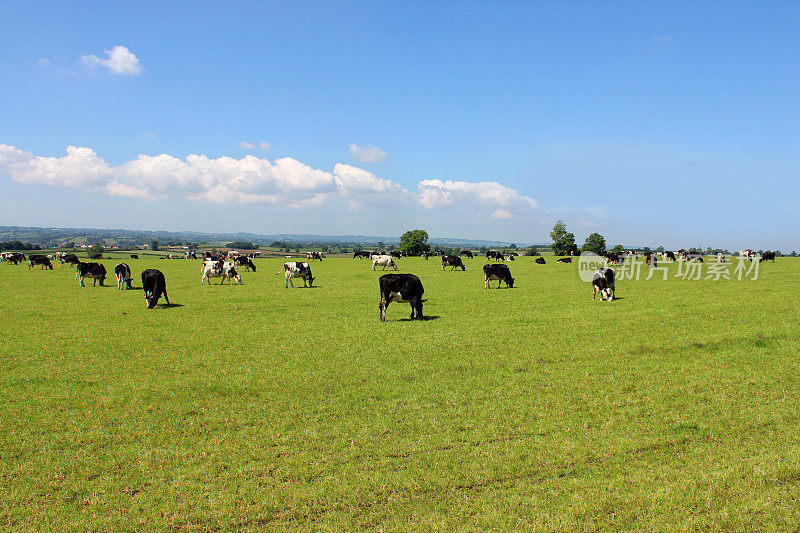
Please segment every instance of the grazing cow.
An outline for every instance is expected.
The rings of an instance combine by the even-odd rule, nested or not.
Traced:
[[[557,260],[557,263],[571,263],[572,261],[572,257],[562,257]]]
[[[41,265],[42,269],[47,268],[51,270],[53,269],[52,264],[50,260],[47,256],[38,254],[33,254],[28,256],[28,262],[29,270],[36,265]]]
[[[428,260],[429,256],[427,252],[422,252],[420,256],[422,259],[427,260]]]
[[[152,269],[147,269],[142,272],[141,276],[143,289],[146,302],[147,309],[153,309],[156,305],[162,294],[169,306],[170,304],[167,294],[164,274],[160,270]]]
[[[399,270],[392,257],[388,255],[371,255],[372,263],[372,270],[375,271],[377,266],[383,266],[385,271],[388,267],[393,267],[395,271]]]
[[[715,257],[716,257],[717,264],[718,263],[724,263],[726,262],[726,258],[724,254],[722,252],[718,252]]]
[[[460,256],[464,257],[465,256],[471,259],[475,256],[473,254],[471,251],[467,250],[463,250],[460,252]]]
[[[308,261],[317,260],[322,261],[323,259],[322,253],[320,252],[311,251],[306,254],[307,255],[307,259]]]
[[[451,271],[458,267],[462,268],[462,271],[465,271],[465,267],[460,257],[451,255],[443,255],[442,258],[442,264],[441,271],[447,266],[452,266]]]
[[[88,263],[79,262],[76,267],[76,278],[79,279],[79,286],[84,287],[84,279],[86,278],[93,279],[93,287],[96,286],[98,279],[101,287],[104,286],[104,281],[107,275],[104,265],[97,263],[90,262]]]
[[[666,261],[667,260],[669,260],[676,261],[676,257],[674,253],[675,252],[668,251],[664,251],[666,252],[662,252],[662,259]]]
[[[486,252],[486,258],[485,260],[493,259],[496,261],[505,261],[505,256],[500,252],[490,250]]]
[[[229,259],[234,259],[234,258],[239,256],[240,255],[238,251],[236,250],[230,250],[229,252],[228,250],[227,257]]]
[[[544,258],[542,257],[537,257],[534,261],[535,264],[546,264],[546,262]]]
[[[22,253],[16,252],[8,252],[3,255],[2,260],[16,265],[26,260],[26,256]]]
[[[596,271],[593,276],[592,283],[593,295],[592,300],[595,300],[596,293],[600,291],[601,301],[604,299],[611,302],[615,297],[614,288],[615,290],[615,273],[613,269],[605,267]]]
[[[611,252],[606,252],[606,264],[622,264],[624,260],[624,254],[617,253]]]
[[[485,264],[483,267],[485,278],[485,288],[489,289],[489,281],[498,280],[498,290],[502,282],[506,282],[507,288],[513,288],[514,282],[514,278],[511,276],[509,267],[504,264]]]
[[[774,263],[775,259],[775,252],[769,251],[764,251],[759,260],[759,262],[770,260]]]
[[[515,259],[515,255],[513,254],[509,254],[507,258],[508,261],[514,261]]]
[[[251,269],[256,272],[256,267],[253,261],[249,257],[242,255],[234,258],[234,264],[240,266],[244,266],[246,272]]]
[[[138,254],[130,254],[130,259],[139,259],[139,258]]]
[[[285,285],[287,289],[290,283],[293,288],[293,277],[301,277],[304,282],[304,287],[311,287],[315,278],[313,277],[308,263],[302,262],[286,262],[282,271],[285,273]],[[276,275],[281,273],[280,269],[276,274]]]
[[[657,258],[656,254],[651,252],[647,252],[645,255],[645,263],[651,267],[651,268],[656,267],[657,267]]]
[[[353,258],[360,258],[358,259],[370,258],[372,254],[372,252],[366,251],[355,251],[353,255]]]
[[[694,260],[698,262],[703,262],[703,258],[701,253],[697,252],[684,252],[682,256],[685,261],[690,261]]]
[[[423,320],[423,315],[422,310],[424,301],[422,297],[424,293],[424,289],[420,280],[417,276],[410,274],[386,274],[379,278],[380,295],[379,310],[379,317],[381,321],[385,321],[385,317],[386,309],[391,302],[405,303],[409,303],[411,307],[411,319]]]
[[[243,283],[240,276],[231,262],[219,261],[204,261],[201,270],[201,285],[207,280],[209,281],[209,285],[211,285],[211,277],[222,277],[220,284],[223,284],[226,278],[231,285],[231,279],[235,280],[239,285],[243,285]]]
[[[80,261],[76,255],[74,254],[63,254],[59,259],[60,266],[66,263],[71,264],[78,264]]]
[[[396,250],[390,252],[389,255],[394,258],[398,258],[398,259],[402,257],[401,252]]]
[[[129,266],[125,263],[121,263],[116,265],[114,270],[115,274],[118,284],[118,289],[123,290],[127,287],[128,289],[132,289],[131,282],[131,271]]]

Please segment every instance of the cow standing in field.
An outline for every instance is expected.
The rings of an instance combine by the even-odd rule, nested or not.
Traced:
[[[130,259],[139,259],[139,258],[138,254],[128,254],[130,255]]]
[[[604,299],[611,302],[615,297],[614,288],[615,290],[615,273],[613,269],[605,267],[596,271],[593,276],[592,285],[593,293],[592,300],[595,300],[596,293],[600,291],[601,301]]]
[[[301,277],[304,282],[304,287],[311,287],[315,278],[313,277],[308,263],[302,262],[285,262],[283,269],[276,272],[276,275],[280,274],[282,270],[285,275],[285,285],[287,289],[290,284],[293,288],[293,283],[292,281],[294,277]]]
[[[424,289],[420,280],[417,276],[410,274],[386,274],[379,278],[380,295],[379,310],[379,317],[381,321],[385,321],[385,315],[388,305],[392,302],[405,303],[409,303],[411,307],[411,319],[423,320],[423,315],[422,310],[424,301],[422,297],[424,293]]]
[[[657,257],[655,253],[647,252],[645,255],[645,264],[649,265],[652,269],[653,268],[657,267]]]
[[[256,271],[256,267],[253,260],[246,256],[242,255],[234,258],[234,264],[240,266],[244,266],[246,272],[251,269],[254,273]]]
[[[15,252],[8,252],[3,255],[2,260],[15,265],[25,261],[27,257],[23,253]]]
[[[42,269],[47,268],[51,270],[53,269],[52,263],[48,257],[44,255],[37,254],[33,254],[28,256],[28,262],[29,270],[36,265],[41,265]]]
[[[123,290],[127,287],[128,289],[132,289],[131,282],[131,270],[129,266],[125,263],[121,263],[116,265],[114,270],[116,279],[118,283],[118,289]]]
[[[475,257],[474,256],[473,253],[469,250],[463,250],[460,252],[460,256],[465,257],[467,257],[471,259]]]
[[[211,277],[221,277],[220,285],[224,283],[226,278],[231,285],[231,279],[235,280],[239,285],[243,285],[243,283],[240,276],[231,262],[220,261],[214,262],[205,260],[201,268],[201,286],[207,280],[211,286]]]
[[[719,263],[724,263],[726,262],[726,258],[724,254],[722,252],[718,252],[716,255],[716,262]]]
[[[462,271],[465,271],[465,267],[460,257],[451,255],[443,255],[442,258],[442,265],[441,270],[444,270],[446,266],[451,266],[451,271],[458,267],[462,268]]]
[[[490,250],[486,252],[486,262],[490,259],[494,259],[496,261],[505,261],[505,257],[504,256],[501,252]]]
[[[662,259],[665,261],[669,260],[676,261],[676,257],[674,252],[670,251],[664,251],[666,252],[662,252]]]
[[[355,251],[353,255],[353,259],[357,258],[362,259],[366,258],[370,258],[372,254],[372,252],[366,251]]]
[[[93,279],[93,288],[99,280],[101,288],[104,285],[104,281],[107,275],[104,265],[92,262],[88,263],[79,262],[76,267],[76,277],[79,281],[79,286],[84,287],[84,279],[86,278]]]
[[[160,270],[152,269],[147,269],[141,273],[143,290],[147,309],[153,309],[162,295],[162,293],[168,305],[170,304],[167,294],[164,274]]]
[[[399,270],[392,257],[388,255],[372,255],[372,270],[375,271],[377,266],[383,266],[385,271],[388,267],[389,268],[393,267],[395,271]]]
[[[765,251],[761,256],[759,260],[759,262],[770,260],[774,263],[775,259],[775,252],[769,251]]]
[[[63,254],[59,259],[60,266],[64,264],[73,264],[77,265],[80,261],[75,254]]]
[[[484,264],[483,269],[485,276],[485,288],[489,289],[489,281],[498,280],[498,290],[502,282],[506,282],[507,288],[513,288],[514,284],[514,278],[511,276],[509,267],[504,264]]]
[[[311,251],[306,254],[307,256],[307,261],[311,261],[316,260],[322,261],[323,257],[321,252]]]

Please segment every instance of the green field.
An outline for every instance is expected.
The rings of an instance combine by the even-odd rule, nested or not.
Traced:
[[[385,324],[378,321],[378,273],[365,261],[335,258],[312,264],[315,288],[284,288],[280,259],[257,259],[257,273],[243,273],[244,286],[201,286],[199,261],[130,259],[136,291],[117,291],[112,272],[116,259],[105,259],[110,288],[79,287],[71,267],[29,271],[27,266],[0,265],[4,341],[0,358],[0,526],[16,530],[250,529],[350,531],[356,529],[387,530],[797,530],[800,519],[800,260],[785,257],[761,266],[758,281],[676,280],[674,263],[668,280],[617,281],[617,302],[591,301],[591,287],[578,279],[577,265],[535,265],[526,257],[509,264],[516,279],[515,289],[483,289],[482,259],[466,260],[467,271],[441,271],[438,260],[401,259],[401,272],[417,273],[425,287],[427,321],[410,321],[408,304],[390,304]],[[146,310],[138,273],[149,267],[164,271],[172,306]]]

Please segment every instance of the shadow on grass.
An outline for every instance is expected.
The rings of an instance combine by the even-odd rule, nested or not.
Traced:
[[[424,322],[424,321],[435,320],[440,318],[440,316],[432,315],[426,315],[420,320]],[[405,318],[401,318],[397,320],[399,321],[408,322],[412,321],[416,321],[418,319]]]

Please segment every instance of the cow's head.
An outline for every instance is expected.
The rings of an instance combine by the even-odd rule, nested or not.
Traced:
[[[243,283],[241,279],[241,277],[235,269],[235,268],[231,267],[229,271],[228,276],[234,279],[239,285],[243,285]]]
[[[514,284],[514,279],[513,277],[509,277],[507,283],[507,284],[509,288],[513,288]]]

